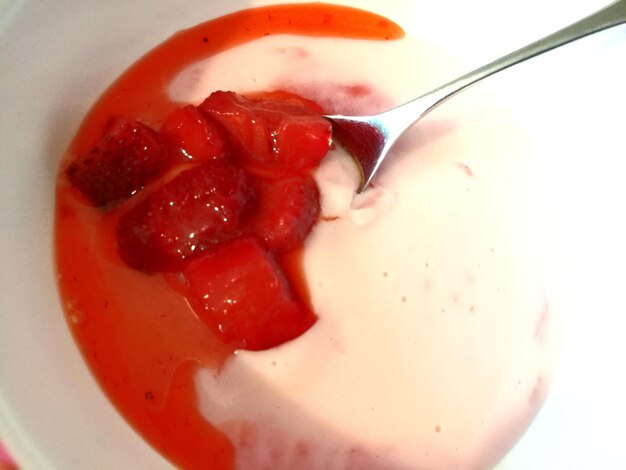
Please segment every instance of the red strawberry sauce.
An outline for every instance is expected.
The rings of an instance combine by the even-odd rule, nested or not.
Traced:
[[[115,232],[119,215],[115,210],[108,213],[84,204],[61,175],[57,187],[56,224],[56,252],[60,291],[71,330],[96,379],[110,399],[133,427],[160,452],[178,467],[189,469],[228,469],[234,466],[234,450],[227,438],[200,415],[192,382],[195,370],[200,366],[218,368],[233,349],[221,343],[192,311],[185,299],[172,285],[172,280],[162,275],[148,275],[130,268],[121,261],[115,246]],[[165,85],[185,66],[219,52],[269,34],[288,33],[315,36],[361,38],[384,40],[399,38],[404,34],[399,27],[383,17],[359,10],[317,3],[266,7],[242,11],[207,22],[178,33],[151,51],[126,71],[102,96],[88,113],[67,152],[67,158],[86,152],[98,138],[107,120],[113,115],[123,115],[159,126],[176,105],[169,100]],[[280,261],[299,295],[305,295],[307,290],[298,254],[290,253]]]

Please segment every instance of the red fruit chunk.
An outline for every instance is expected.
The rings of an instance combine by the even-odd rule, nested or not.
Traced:
[[[98,143],[87,153],[82,155],[68,166],[65,172],[70,182],[74,186],[97,207],[116,205],[130,197],[138,190],[165,172],[169,165],[169,158],[156,133],[148,127],[138,122],[122,117],[112,119]]]
[[[245,170],[224,164],[205,164],[183,172],[171,181],[147,196],[144,200],[120,218],[117,234],[118,248],[122,259],[132,268],[148,271],[178,271],[186,260],[196,255],[207,247],[237,235],[243,220],[247,214],[247,204],[254,191],[254,179]]]
[[[189,299],[197,314],[225,343],[239,349],[262,350],[277,346],[301,335],[315,323],[317,317],[295,297],[285,276],[271,254],[265,251],[256,239],[249,237],[239,239],[219,246],[188,266],[184,273],[189,286]]]
[[[291,250],[302,244],[310,232],[320,213],[319,194],[315,180],[309,176],[292,176],[281,180],[260,182],[257,193],[257,211],[250,222],[251,231],[265,242],[266,246],[272,251],[283,252]]]
[[[275,90],[273,91],[263,91],[251,94],[246,93],[246,96],[252,99],[260,99],[284,102],[288,102],[301,107],[316,115],[326,114],[324,110],[317,102],[303,97],[294,93],[283,90]]]
[[[161,132],[171,144],[179,148],[183,155],[198,163],[214,160],[219,160],[225,158],[226,152],[225,143],[217,124],[198,110],[196,107],[190,105],[176,110],[171,113],[161,128]]]
[[[328,151],[331,143],[331,125],[326,119],[308,110],[297,100],[284,101],[246,98],[231,92],[218,91],[211,94],[199,107],[204,112],[211,116],[223,126],[231,137],[243,160],[254,170],[265,176],[280,176],[288,173],[293,174],[307,172],[316,167]]]

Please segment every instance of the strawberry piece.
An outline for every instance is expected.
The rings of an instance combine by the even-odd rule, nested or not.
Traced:
[[[170,163],[168,155],[160,141],[159,136],[150,128],[136,121],[123,117],[117,117],[110,122],[98,143],[88,152],[69,164],[65,172],[68,179],[93,205],[99,207],[116,205],[130,197],[137,191],[164,173]]]
[[[259,183],[256,202],[257,210],[250,222],[251,231],[265,242],[266,246],[272,251],[283,252],[291,250],[302,244],[310,232],[320,213],[319,193],[315,180],[309,176],[293,176],[275,181],[263,181]]]
[[[294,99],[285,101],[258,99],[249,99],[230,92],[217,91],[211,94],[199,107],[202,111],[211,116],[222,125],[231,137],[241,156],[250,169],[264,176],[274,177],[289,174],[305,173],[316,167],[329,150],[331,142],[331,125],[326,119],[310,111],[298,101]]]
[[[316,115],[326,114],[322,106],[316,102],[291,92],[283,90],[275,90],[273,91],[262,91],[250,94],[246,92],[246,96],[252,99],[260,99],[283,102],[287,102],[301,107]]]
[[[123,260],[132,268],[148,271],[177,271],[183,266],[186,260],[196,255],[207,247],[237,235],[242,222],[247,215],[248,202],[254,191],[254,178],[244,170],[225,164],[204,164],[186,171],[150,194],[140,203],[120,218],[117,232],[118,250]]]
[[[252,237],[246,237],[221,245],[190,264],[184,272],[189,288],[188,299],[199,317],[227,344],[239,349],[262,350],[277,346],[301,335],[315,323],[317,317],[295,297],[284,274],[272,256],[262,248],[259,241]]]
[[[165,136],[169,142],[179,149],[184,156],[195,162],[201,163],[206,161],[223,159],[226,155],[226,146],[218,125],[192,105],[176,109],[171,113],[161,128],[161,134]]]

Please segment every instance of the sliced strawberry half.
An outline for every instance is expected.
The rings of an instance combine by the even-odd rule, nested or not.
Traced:
[[[170,164],[170,159],[157,134],[152,129],[141,123],[124,117],[117,117],[110,122],[98,143],[88,152],[69,164],[65,171],[68,180],[96,207],[113,206],[132,196],[135,192],[164,173]]]
[[[284,274],[274,259],[254,237],[246,237],[220,245],[189,265],[183,272],[189,287],[188,297],[198,316],[227,344],[237,349],[262,350],[277,346],[299,336],[309,329],[316,322],[316,316],[295,297]]]
[[[132,268],[148,271],[178,271],[187,260],[212,245],[236,236],[247,213],[248,202],[254,194],[254,178],[244,170],[227,164],[209,164],[198,166],[184,172],[151,194],[119,219],[117,234],[118,249],[123,260]]]
[[[189,105],[177,109],[170,114],[160,130],[161,134],[187,158],[195,162],[201,163],[207,161],[224,159],[227,153],[226,146],[222,133],[215,122],[201,112],[195,106]]]
[[[301,245],[309,234],[320,214],[319,192],[315,180],[309,176],[293,176],[274,181],[263,181],[259,182],[255,204],[257,209],[249,224],[251,232],[263,240],[268,248],[273,251],[282,252],[291,250]]]
[[[260,99],[249,99],[230,92],[218,91],[211,94],[199,107],[204,112],[211,116],[224,127],[238,149],[238,153],[251,169],[264,176],[276,177],[286,174],[305,173],[316,167],[329,150],[331,142],[331,125],[326,119],[310,111],[296,100],[283,101]]]

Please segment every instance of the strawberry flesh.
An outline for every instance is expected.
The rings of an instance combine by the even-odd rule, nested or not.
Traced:
[[[94,206],[110,208],[129,198],[139,190],[165,172],[170,164],[169,156],[156,133],[150,128],[139,122],[122,117],[117,117],[110,122],[98,143],[88,152],[80,156],[67,167],[65,171],[68,179]]]
[[[146,271],[178,271],[187,260],[210,246],[238,235],[242,224],[246,217],[248,204],[254,191],[254,178],[244,170],[231,165],[210,163],[198,166],[186,171],[150,194],[141,202],[120,218],[117,231],[118,249],[123,260],[133,268]]]
[[[302,245],[318,218],[320,213],[319,194],[315,180],[310,176],[291,176],[275,181],[260,181],[258,188],[256,202],[257,209],[249,224],[252,232],[265,242],[266,246],[271,250],[277,252],[284,252],[292,250]]]
[[[331,125],[326,119],[310,111],[300,102],[293,99],[285,101],[246,98],[231,92],[218,91],[211,94],[199,107],[202,111],[211,116],[223,126],[236,146],[240,157],[250,169],[265,177],[278,177],[287,174],[307,173],[316,167],[329,150],[331,142]]]
[[[172,112],[161,128],[160,132],[183,156],[192,161],[200,163],[215,160],[221,160],[226,158],[227,151],[225,142],[217,123],[205,115],[194,106],[188,105]]]
[[[188,299],[201,319],[227,344],[237,349],[262,350],[274,347],[301,335],[315,323],[316,317],[294,294],[286,277],[274,259],[255,238],[247,237],[220,245],[189,265],[184,272],[189,291]]]
[[[268,101],[287,103],[298,106],[307,110],[314,115],[321,115],[325,114],[324,108],[315,101],[305,98],[297,94],[283,90],[276,90],[272,91],[263,91],[245,95],[251,99],[262,99]]]

